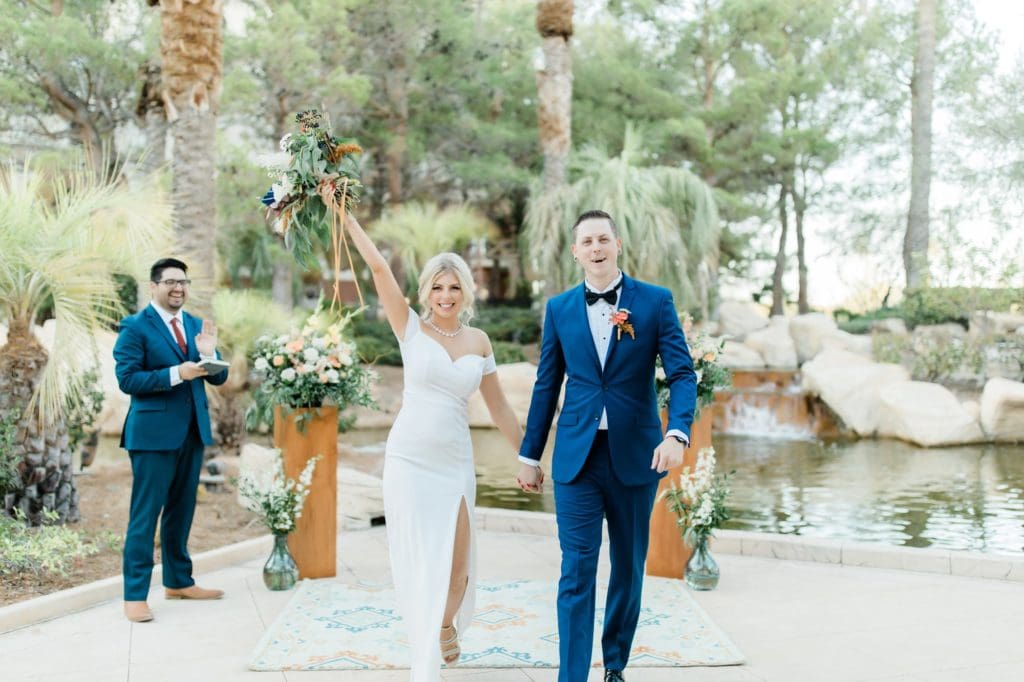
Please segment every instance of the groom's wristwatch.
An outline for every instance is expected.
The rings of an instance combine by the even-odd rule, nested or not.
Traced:
[[[682,437],[678,435],[674,434],[672,434],[668,437],[670,437],[682,444],[687,445],[687,441]]]

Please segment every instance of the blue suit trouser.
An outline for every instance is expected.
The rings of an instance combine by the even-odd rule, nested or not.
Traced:
[[[620,670],[626,668],[639,616],[644,569],[648,545],[650,515],[657,489],[657,482],[639,486],[625,486],[617,479],[612,468],[607,431],[598,431],[582,471],[572,482],[566,484],[554,483],[558,535],[562,553],[561,574],[557,599],[560,659],[559,682],[586,682],[590,668],[594,633],[597,567],[602,537],[602,521],[607,518],[611,571],[603,624],[602,649],[605,669]]]
[[[163,585],[169,588],[184,588],[193,585],[192,562],[186,547],[194,514],[199,477],[203,461],[204,446],[194,420],[180,448],[164,451],[130,451],[133,478],[129,518],[123,553],[124,600],[129,601],[143,601],[147,599],[154,562],[154,537],[158,519],[160,524],[160,533]]]

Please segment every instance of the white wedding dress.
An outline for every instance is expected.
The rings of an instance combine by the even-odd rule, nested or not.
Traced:
[[[467,399],[477,390],[483,375],[496,371],[494,356],[464,355],[453,361],[443,346],[421,330],[418,315],[411,309],[400,345],[404,366],[403,403],[386,443],[383,485],[386,526],[397,605],[408,631],[412,682],[435,682],[440,680],[441,655],[439,637],[449,586],[456,525],[461,501],[465,499],[470,521],[469,579],[464,599],[455,621],[461,638],[473,617],[475,584],[475,530],[473,519],[476,485],[472,445],[468,422]]]

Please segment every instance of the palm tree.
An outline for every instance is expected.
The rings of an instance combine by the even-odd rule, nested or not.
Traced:
[[[472,240],[495,235],[495,228],[486,218],[467,206],[457,205],[439,209],[436,205],[411,202],[385,213],[372,227],[373,236],[390,245],[398,257],[410,290],[415,290],[418,276],[423,266],[430,257],[442,251],[457,251],[469,244]]]
[[[165,112],[173,134],[172,183],[176,221],[187,262],[196,282],[197,301],[209,300],[215,280],[216,230],[215,162],[216,158],[215,131],[222,77],[222,0],[148,0],[151,6],[160,5],[161,21],[161,79]]]
[[[620,267],[632,275],[661,284],[671,289],[681,306],[708,314],[707,263],[717,261],[720,225],[711,187],[684,168],[641,165],[645,156],[642,137],[631,125],[627,124],[622,152],[613,158],[594,146],[584,147],[569,166],[577,180],[553,192],[536,185],[527,207],[525,239],[529,256],[543,276],[564,290],[577,275],[568,247],[571,236],[570,227],[578,215],[588,209],[602,208],[615,218],[624,246]]]
[[[0,351],[0,415],[19,414],[14,448],[21,477],[21,488],[5,496],[5,512],[21,509],[33,524],[44,521],[43,511],[56,512],[59,522],[78,520],[78,495],[74,485],[65,416],[68,408],[79,403],[85,384],[85,372],[96,364],[95,333],[116,323],[122,313],[113,276],[119,273],[147,279],[147,267],[170,240],[171,208],[163,190],[152,180],[136,187],[123,180],[100,176],[82,162],[63,173],[48,174],[29,166],[8,166],[0,181],[0,314],[9,326],[7,342]],[[41,311],[52,306],[55,323],[52,349],[48,352],[35,337],[31,328],[39,319]]]

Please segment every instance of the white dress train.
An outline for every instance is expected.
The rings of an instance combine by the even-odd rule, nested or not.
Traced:
[[[450,579],[455,533],[460,504],[465,498],[470,527],[469,576],[465,596],[455,621],[461,638],[472,618],[475,598],[475,530],[473,514],[476,486],[472,446],[468,422],[467,400],[478,388],[483,375],[497,371],[493,356],[464,355],[453,361],[443,346],[421,330],[418,315],[411,309],[400,345],[404,368],[403,401],[386,443],[383,488],[387,535],[398,610],[406,624],[410,648],[411,682],[437,682],[440,678],[441,657],[439,638]]]

